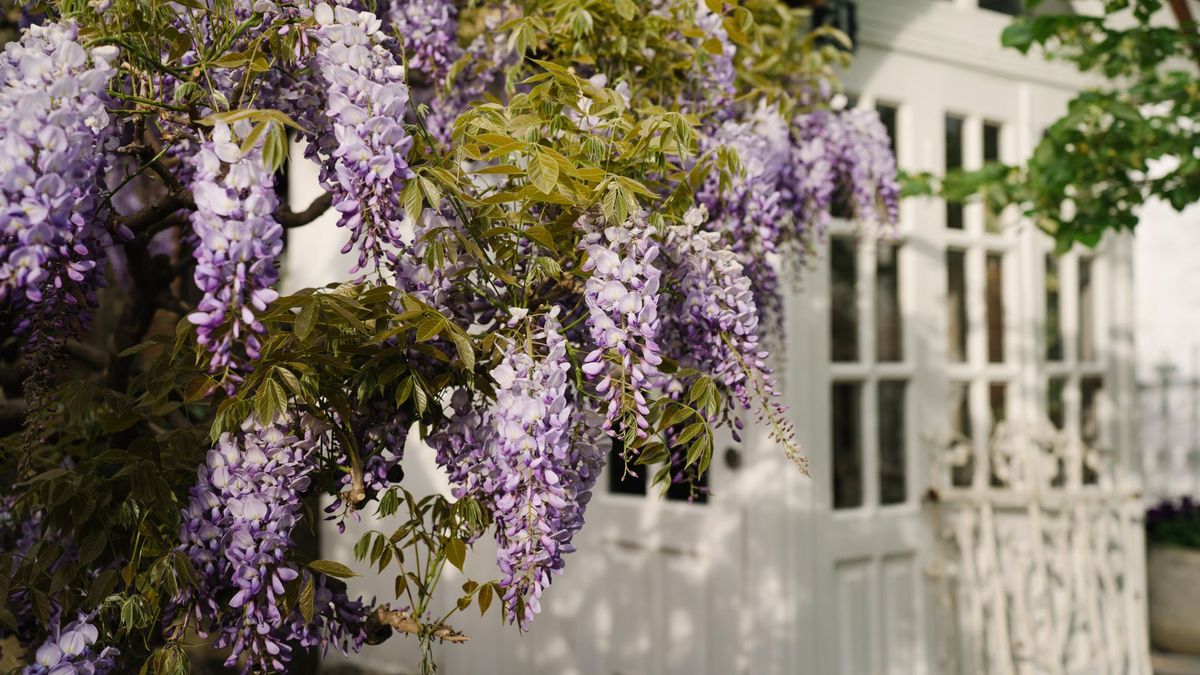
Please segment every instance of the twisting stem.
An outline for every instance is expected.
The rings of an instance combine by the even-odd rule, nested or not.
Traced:
[[[285,228],[299,227],[313,222],[328,210],[332,204],[332,193],[326,192],[313,200],[304,210],[296,212],[286,208],[281,209],[277,217],[278,222]]]

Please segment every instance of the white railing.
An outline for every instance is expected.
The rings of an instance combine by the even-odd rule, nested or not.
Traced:
[[[1167,361],[1155,367],[1155,379],[1139,384],[1142,462],[1146,502],[1151,504],[1184,496],[1200,497],[1200,374],[1182,375],[1179,367]]]
[[[963,440],[941,445],[930,464],[936,469],[929,500],[940,547],[933,571],[939,580],[944,672],[969,674],[1030,675],[1036,674],[1151,675],[1145,620],[1144,559],[1139,481],[1102,453],[1084,447],[1046,422],[1026,427],[1000,423],[983,453],[975,451]],[[972,469],[964,481],[962,467],[970,464]]]

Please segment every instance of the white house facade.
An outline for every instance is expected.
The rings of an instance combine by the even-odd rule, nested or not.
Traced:
[[[543,611],[526,635],[469,613],[454,622],[472,641],[438,648],[440,667],[449,675],[538,673],[567,675],[976,673],[1145,673],[1139,533],[1125,498],[1137,492],[1131,240],[1114,236],[1096,250],[1054,255],[1050,239],[1012,213],[988,214],[980,203],[957,206],[923,198],[905,200],[895,232],[835,222],[814,257],[787,262],[784,329],[772,346],[788,405],[812,466],[805,478],[764,435],[751,431],[740,444],[720,440],[708,480],[713,494],[696,502],[645,493],[644,485],[601,478],[577,549],[543,599]],[[977,6],[977,0],[858,0],[856,61],[843,80],[856,105],[877,108],[891,131],[901,169],[934,172],[1027,156],[1082,82],[1073,70],[1000,48],[999,34],[1011,17]],[[327,219],[292,233],[284,280],[293,289],[341,278],[349,265],[338,257],[343,235]],[[1022,438],[1044,427],[1057,432],[1065,449],[1046,452],[1052,466],[1041,483],[1015,480],[1000,467],[989,442],[1002,427]],[[1103,587],[1104,606],[1075,607],[1086,587],[1063,583],[1050,560],[1004,575],[1010,565],[994,547],[1004,531],[1038,530],[1028,556],[1062,557],[1070,578]],[[415,645],[398,638],[364,652],[355,664],[400,674],[415,661]],[[445,489],[429,450],[410,442],[409,490]],[[1103,521],[1092,544],[1042,537],[1043,521],[1065,523],[1067,534]],[[313,171],[300,165],[291,172],[291,199],[302,206],[316,193]],[[493,549],[481,541],[467,558],[474,579],[494,578]],[[350,561],[353,536],[330,536],[326,556]],[[355,588],[387,601],[391,577],[360,580]],[[1023,605],[1012,585],[1055,600],[1045,611]],[[999,655],[1026,630],[1033,636],[1007,663]],[[1056,632],[1057,611],[1071,617],[1066,635],[1041,638],[1041,630]],[[989,595],[982,598],[959,583],[969,573]],[[1049,491],[1068,501],[1060,509],[1041,497]]]

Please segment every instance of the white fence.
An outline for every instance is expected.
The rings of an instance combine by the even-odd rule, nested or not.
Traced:
[[[1148,504],[1184,496],[1200,497],[1200,374],[1194,366],[1191,375],[1185,375],[1182,368],[1168,361],[1155,366],[1155,378],[1139,385],[1142,460],[1145,488],[1145,499]]]
[[[936,452],[932,466],[936,467],[931,498],[935,526],[942,544],[935,573],[941,580],[939,603],[945,632],[943,661],[951,673],[1018,675],[1151,675],[1145,618],[1145,578],[1139,483],[1110,458],[1075,441],[1048,422],[1028,428],[999,424],[984,453],[973,452],[966,443],[955,442]]]

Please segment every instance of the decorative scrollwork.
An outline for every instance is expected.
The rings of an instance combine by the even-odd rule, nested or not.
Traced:
[[[942,582],[942,611],[952,639],[944,656],[944,672],[1011,675],[1072,673],[1142,675],[1151,673],[1143,611],[1142,547],[1139,494],[1114,475],[1116,465],[1109,454],[1086,446],[1045,421],[1029,425],[999,423],[985,447],[976,447],[965,436],[934,444],[934,515],[942,556],[935,568]],[[974,467],[969,483],[957,479],[964,467]]]

